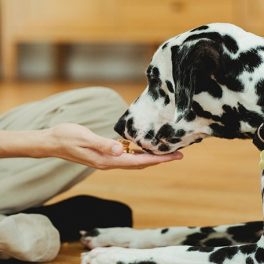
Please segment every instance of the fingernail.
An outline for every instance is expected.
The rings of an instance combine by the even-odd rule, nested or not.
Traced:
[[[115,155],[119,155],[123,152],[123,148],[122,145],[118,144],[114,144],[116,145],[113,145],[112,150],[112,154]]]
[[[174,153],[175,157],[175,158],[180,159],[184,158],[183,157],[183,154],[180,152],[176,152]]]

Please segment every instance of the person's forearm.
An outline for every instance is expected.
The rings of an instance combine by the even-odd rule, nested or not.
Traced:
[[[50,129],[45,129],[43,130],[19,131],[8,131],[0,130],[0,158],[15,157],[30,157],[39,158],[44,157],[51,156],[52,151],[51,150],[52,146],[50,140]]]

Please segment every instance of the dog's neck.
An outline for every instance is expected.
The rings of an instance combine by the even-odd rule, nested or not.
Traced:
[[[259,99],[255,100],[256,96],[252,96],[248,93],[238,93],[235,98],[234,98],[237,102],[236,106],[231,106],[228,104],[223,104],[222,107],[223,113],[220,115],[212,115],[211,119],[214,121],[210,126],[212,130],[212,135],[217,137],[228,138],[251,138],[255,135],[256,130],[264,121],[264,106],[259,105]],[[230,93],[229,100],[232,99]],[[239,95],[239,98],[236,97]]]
[[[250,136],[251,138],[255,133],[257,128],[263,123],[264,123],[264,101],[262,101],[261,96],[257,95],[256,96],[255,87],[251,87],[251,89],[246,92],[238,93],[239,98],[238,101],[237,113],[238,113],[240,121],[240,130],[242,134],[246,137]]]

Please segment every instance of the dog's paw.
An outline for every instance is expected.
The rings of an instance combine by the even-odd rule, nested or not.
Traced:
[[[81,241],[84,246],[89,249],[93,249],[99,247],[107,247],[111,246],[126,247],[124,248],[129,247],[130,242],[132,238],[131,235],[131,230],[133,229],[127,228],[104,228],[100,229],[94,229],[90,231],[80,231],[81,237]]]
[[[115,247],[111,247],[107,248],[98,248],[91,250],[93,251],[82,253],[81,256],[81,264],[112,264],[121,263],[125,264],[127,262],[125,261],[130,261],[130,255],[127,249]]]
[[[81,241],[84,246],[89,249],[100,247],[107,247],[112,246],[128,248],[148,248],[153,247],[154,239],[153,235],[156,233],[149,230],[138,230],[130,228],[124,228],[109,228],[95,229],[91,231],[86,232],[85,230],[80,232],[82,236]]]

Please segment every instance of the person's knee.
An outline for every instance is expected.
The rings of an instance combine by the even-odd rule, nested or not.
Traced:
[[[7,217],[1,221],[0,228],[1,233],[0,238],[3,248],[2,250],[4,253],[12,258],[18,259],[24,261],[38,262],[49,261],[55,258],[59,252],[60,246],[60,239],[59,234],[48,218],[42,215],[32,214],[15,214]]]
[[[91,87],[89,88],[83,88],[86,90],[87,94],[92,95],[93,98],[96,98],[96,101],[98,105],[102,105],[106,107],[108,106],[106,105],[112,105],[126,108],[127,106],[127,104],[121,96],[117,92],[110,88],[104,87]]]

